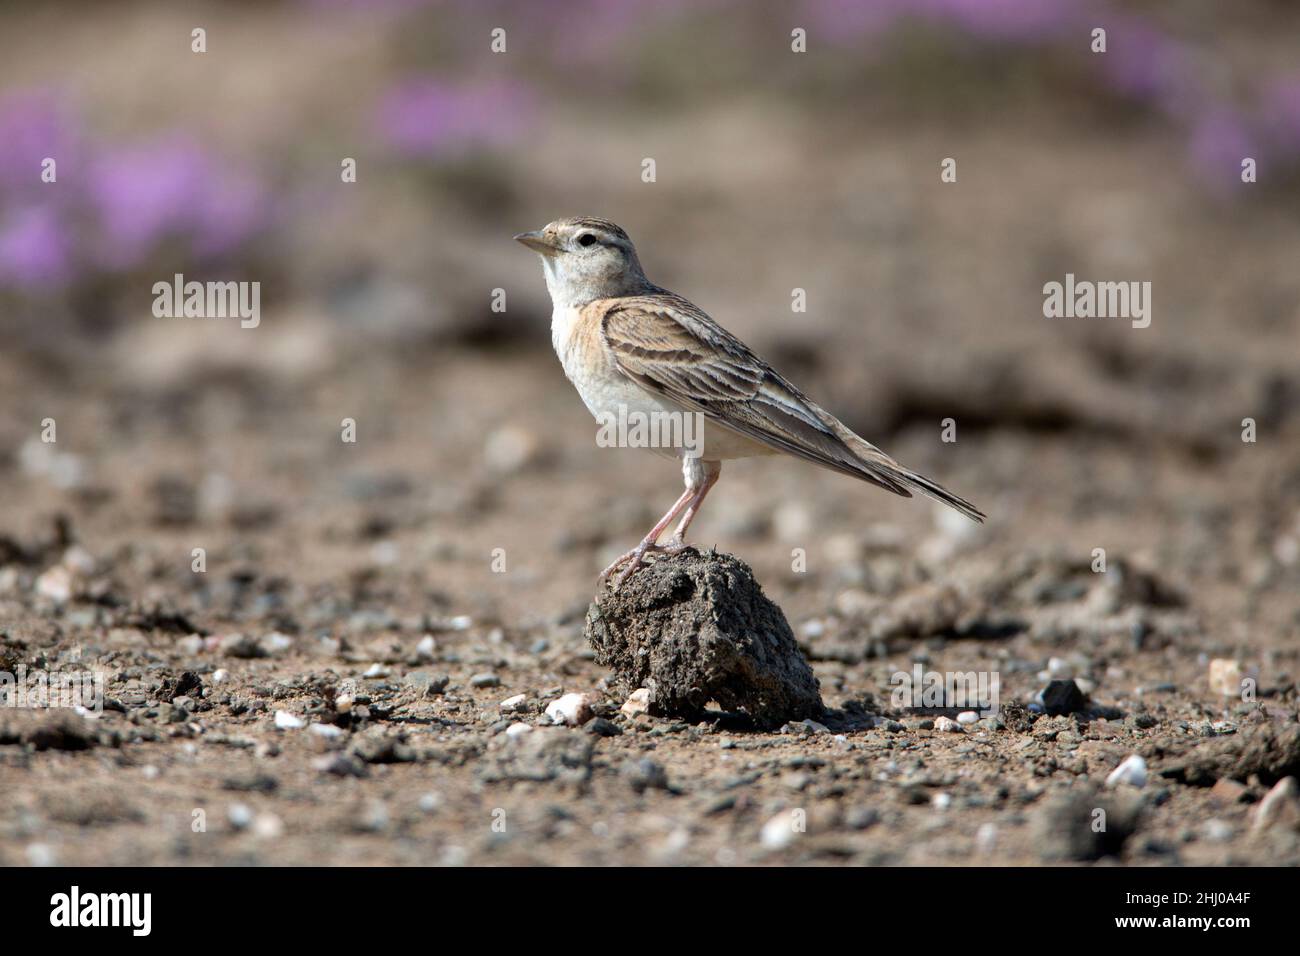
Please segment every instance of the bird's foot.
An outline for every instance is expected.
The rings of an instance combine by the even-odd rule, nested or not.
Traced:
[[[665,544],[661,545],[650,539],[643,540],[639,545],[618,558],[602,572],[599,579],[602,584],[606,583],[611,574],[624,564],[628,566],[614,583],[613,589],[618,590],[644,563],[646,557],[650,554],[660,554],[669,555],[678,553],[687,547],[681,536],[675,536]]]

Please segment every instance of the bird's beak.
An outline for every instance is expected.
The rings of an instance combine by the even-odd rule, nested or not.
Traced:
[[[545,256],[554,256],[559,250],[539,229],[515,235],[514,239],[529,248]]]

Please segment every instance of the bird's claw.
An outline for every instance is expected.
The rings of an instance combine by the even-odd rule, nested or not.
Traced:
[[[646,557],[650,554],[676,554],[688,546],[680,536],[675,536],[662,546],[654,541],[643,541],[637,546],[619,557],[602,572],[599,579],[602,584],[607,583],[609,576],[623,564],[628,562],[628,567],[617,577],[612,589],[617,590],[643,565]]]

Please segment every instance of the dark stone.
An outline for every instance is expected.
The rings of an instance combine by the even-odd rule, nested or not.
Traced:
[[[185,671],[178,677],[167,677],[163,679],[159,692],[159,701],[172,702],[175,698],[184,696],[193,697],[201,697],[202,687],[202,681],[196,673],[191,671]]]
[[[597,736],[608,737],[617,736],[622,734],[622,730],[616,724],[604,717],[597,717],[586,723],[585,730],[589,733]]]
[[[1027,733],[1031,730],[1033,721],[1032,715],[1024,705],[1016,701],[1008,701],[1001,705],[999,717],[1007,728],[1017,733]]]
[[[648,789],[656,789],[669,790],[670,786],[666,771],[663,766],[649,758],[642,758],[638,760],[630,760],[622,767],[622,774],[628,781],[633,790],[638,793],[642,793]]]
[[[1085,695],[1073,679],[1058,679],[1050,681],[1039,695],[1045,712],[1051,716],[1059,716],[1068,715],[1084,709],[1086,702]]]
[[[824,711],[817,682],[780,608],[764,596],[749,567],[732,555],[688,549],[639,569],[619,590],[605,589],[588,610],[585,633],[599,663],[611,668],[624,693],[647,687],[652,714],[698,722],[710,700],[725,710],[743,712],[760,727],[775,728],[787,722],[820,717]]]

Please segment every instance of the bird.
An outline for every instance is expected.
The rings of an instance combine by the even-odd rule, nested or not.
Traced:
[[[702,442],[650,449],[681,460],[685,491],[639,543],[608,566],[600,575],[601,584],[626,564],[613,586],[619,590],[652,554],[670,555],[686,548],[685,534],[720,475],[723,460],[783,453],[866,482],[905,498],[919,493],[946,504],[977,523],[987,518],[977,507],[927,477],[909,469],[854,432],[811,399],[693,302],[649,281],[626,230],[606,218],[576,217],[555,220],[542,228],[514,235],[514,239],[540,255],[552,306],[551,341],[568,378],[591,413],[602,423],[616,418],[665,421],[662,416],[691,417],[702,423]],[[658,542],[673,520],[680,521],[666,544]]]

